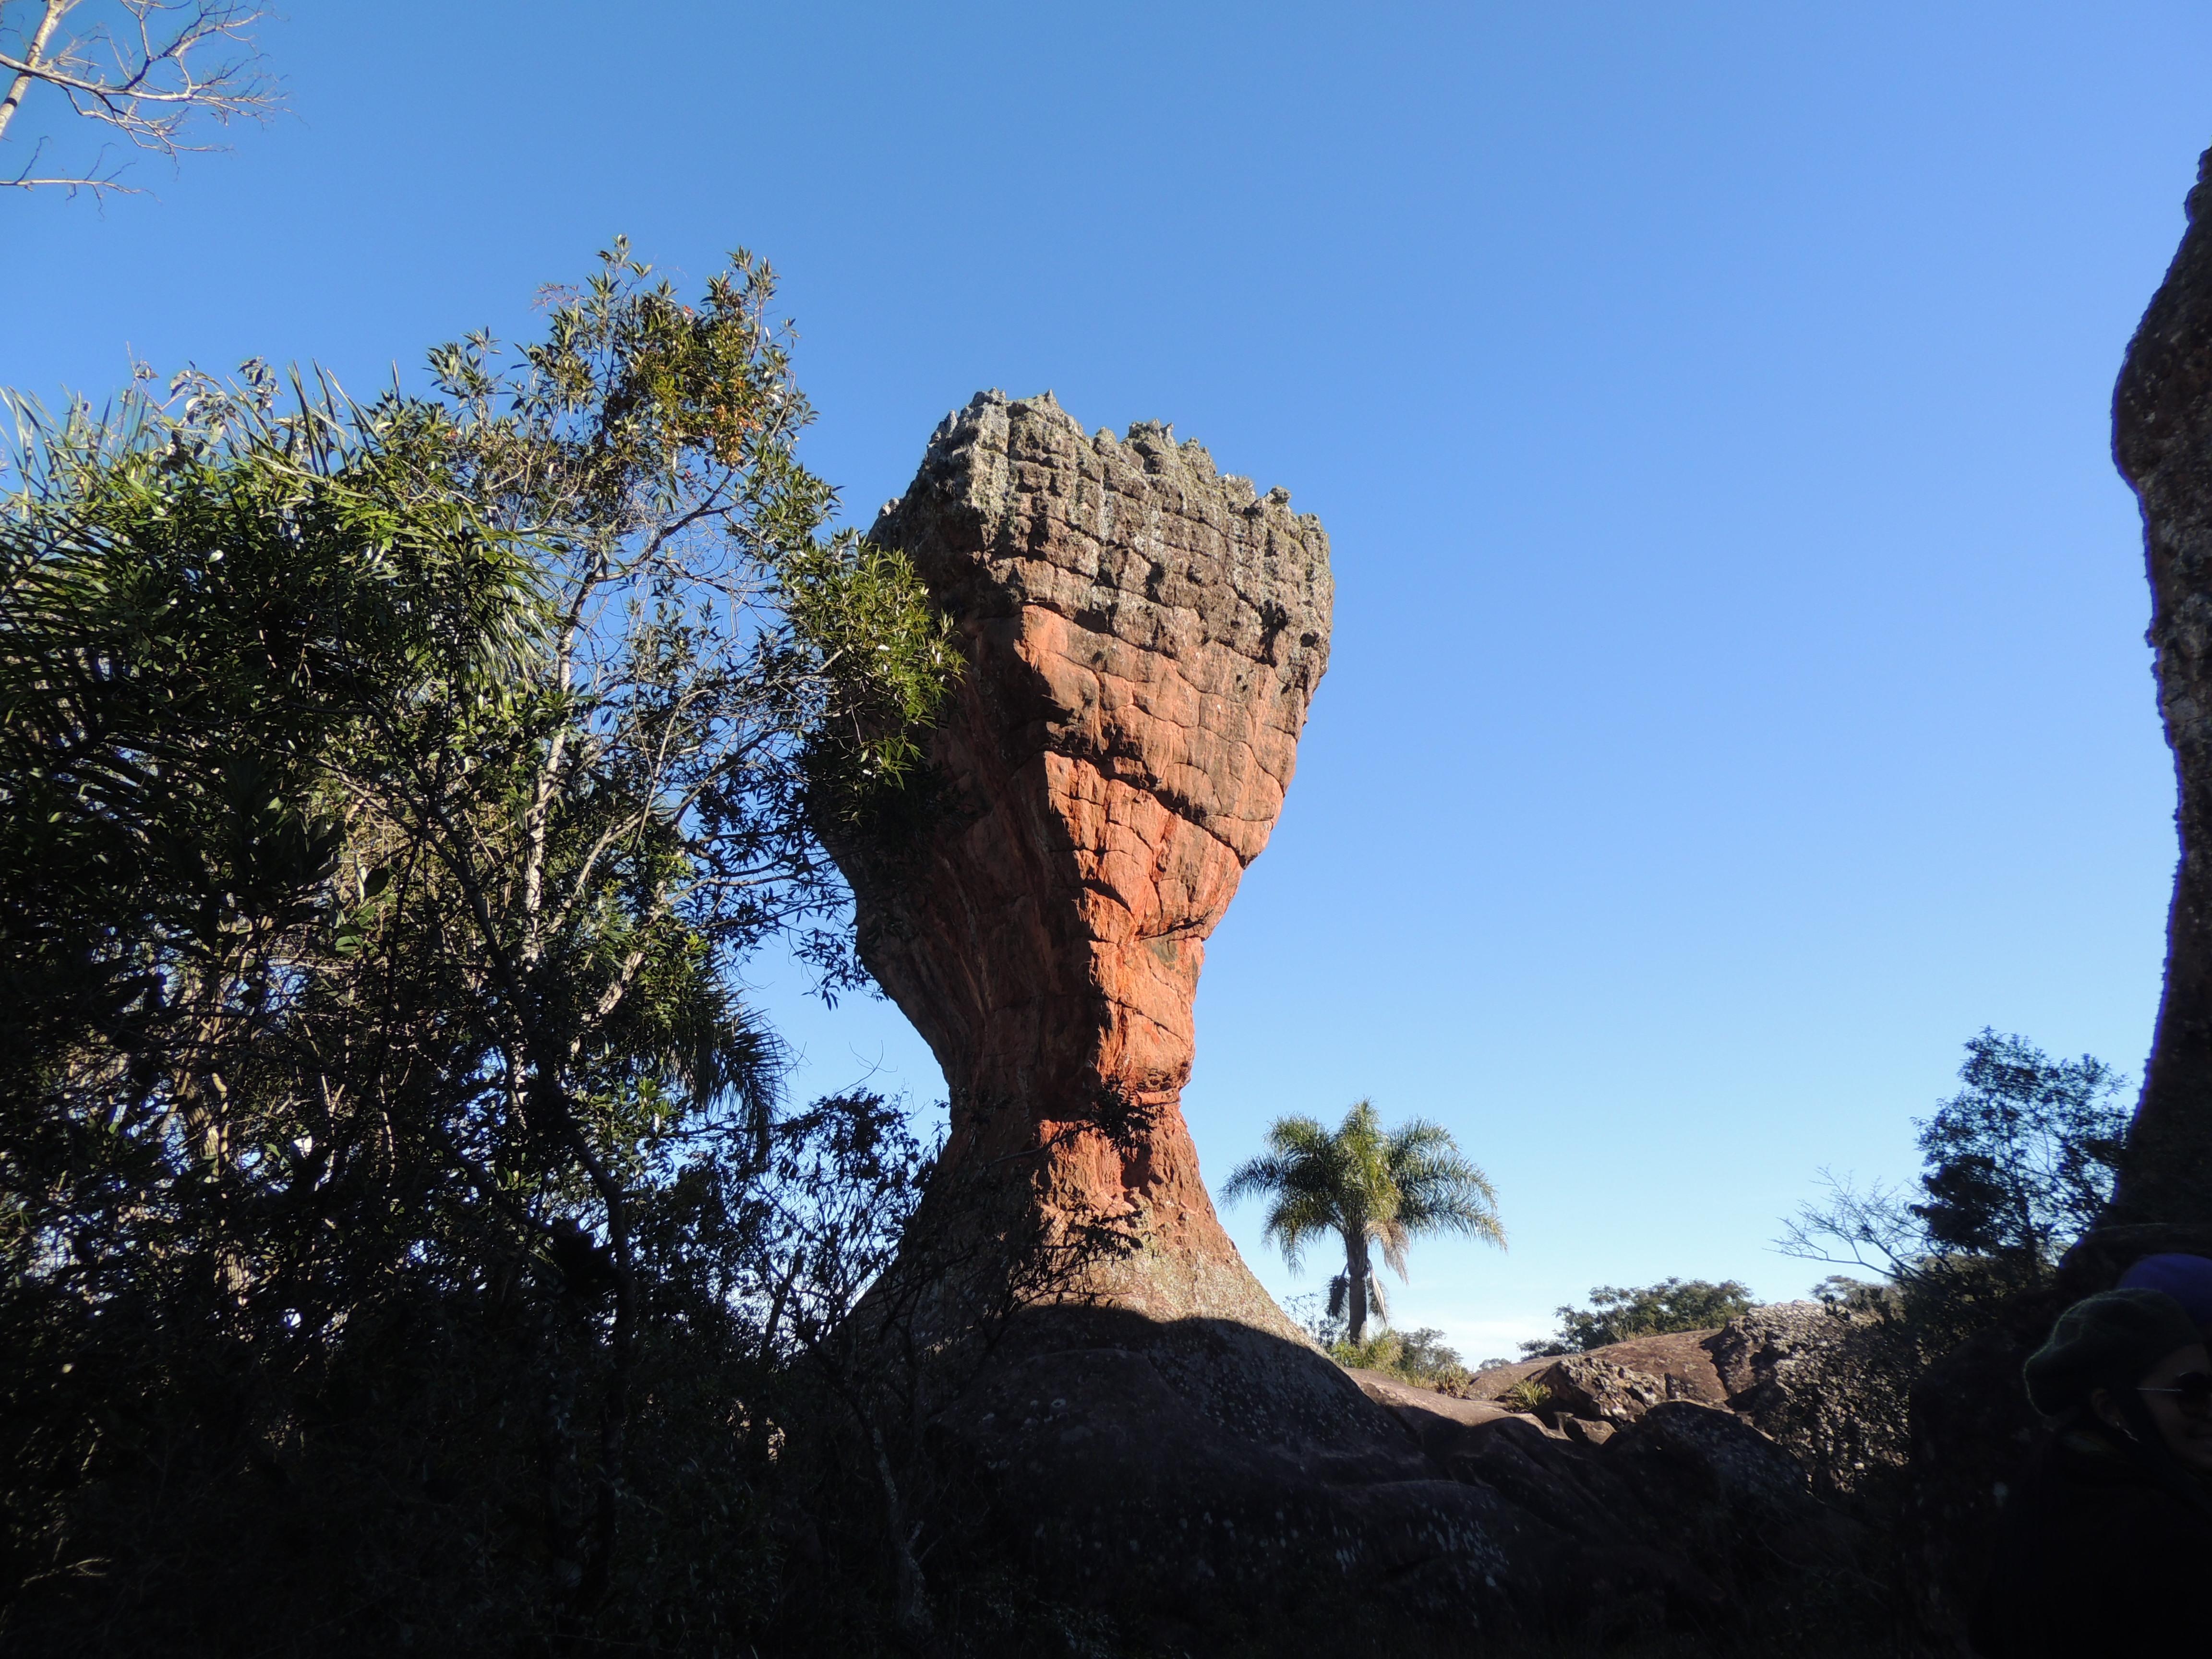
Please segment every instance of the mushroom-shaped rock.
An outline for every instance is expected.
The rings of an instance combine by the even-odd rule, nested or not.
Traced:
[[[1156,424],[1090,436],[1048,396],[1013,402],[993,392],[946,418],[906,495],[884,509],[871,538],[905,552],[957,629],[967,668],[932,738],[927,780],[890,806],[823,828],[854,890],[862,959],[933,1047],[951,1091],[950,1139],[906,1242],[906,1292],[880,1294],[931,1329],[897,1352],[968,1355],[929,1389],[931,1442],[957,1475],[939,1486],[982,1504],[934,1517],[941,1559],[1011,1557],[1060,1594],[1195,1632],[1194,1643],[1297,1640],[1301,1651],[1370,1650],[1389,1634],[1457,1648],[1514,1626],[1603,1632],[1722,1605],[1738,1574],[1739,1510],[1731,1487],[1688,1476],[1724,1452],[1733,1469],[1795,1466],[1725,1413],[1678,1425],[1662,1401],[1597,1449],[1499,1411],[1348,1375],[1317,1350],[1259,1287],[1218,1223],[1179,1105],[1193,1059],[1192,1004],[1206,944],[1280,812],[1310,701],[1326,665],[1332,590],[1323,531]],[[1121,1243],[1006,1297],[990,1276],[1034,1241],[1089,1232]],[[1614,1462],[1668,1478],[1656,1506],[1610,1473]],[[962,1345],[963,1320],[996,1308],[995,1340]],[[1669,1549],[1675,1536],[1723,1539],[1693,1561]]]
[[[947,1175],[990,1161],[1027,1170],[1034,1208],[1048,1224],[1111,1222],[1137,1247],[1086,1279],[1085,1292],[1157,1319],[1221,1316],[1298,1340],[1219,1228],[1179,1105],[1194,1053],[1192,1006],[1206,945],[1280,812],[1310,702],[1326,666],[1333,592],[1327,538],[1317,519],[1291,514],[1287,494],[1218,472],[1206,449],[1155,423],[1091,436],[1047,394],[1024,401],[987,392],[939,426],[912,486],[877,520],[870,538],[905,552],[956,627],[968,666],[932,743],[934,803],[895,836],[831,834],[855,895],[862,960],[932,1045],[951,1093]]]

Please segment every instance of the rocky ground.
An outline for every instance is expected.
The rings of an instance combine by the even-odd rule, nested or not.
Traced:
[[[1309,1652],[1572,1650],[1576,1644],[1736,1639],[1750,1611],[1817,1624],[1808,1607],[1856,1594],[1873,1549],[1863,1523],[1819,1494],[1802,1462],[1758,1426],[1759,1413],[1839,1321],[1814,1304],[1762,1310],[1729,1327],[1488,1370],[1455,1395],[1333,1363],[1248,1328],[1192,1322],[1165,1329],[1126,1316],[1091,1313],[996,1367],[949,1423],[967,1465],[980,1528],[1056,1595],[1130,1619],[1175,1651],[1261,1651],[1288,1627],[1309,1630]],[[1517,1409],[1496,1396],[1531,1380],[1551,1390],[1540,1409]]]
[[[1445,1391],[1469,1402],[1494,1402],[1530,1416],[1557,1431],[1598,1443],[1663,1401],[1680,1400],[1724,1409],[1773,1437],[1795,1413],[1803,1381],[1849,1328],[1847,1322],[1822,1304],[1808,1301],[1762,1306],[1721,1328],[1638,1338],[1591,1351],[1489,1365]],[[1540,1391],[1547,1403],[1531,1404],[1529,1390]]]

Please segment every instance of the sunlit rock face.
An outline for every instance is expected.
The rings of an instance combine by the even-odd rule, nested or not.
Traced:
[[[1206,450],[1154,423],[1091,436],[1047,394],[1019,401],[987,392],[939,426],[912,486],[877,520],[871,539],[906,551],[957,628],[969,666],[932,747],[937,801],[893,851],[847,838],[836,849],[856,891],[862,959],[932,1045],[952,1092],[949,1168],[973,1159],[1028,1159],[1043,1212],[1118,1218],[1142,1242],[1095,1291],[1151,1317],[1224,1316],[1291,1333],[1221,1232],[1178,1103],[1194,1060],[1192,1006],[1206,945],[1280,814],[1308,706],[1327,665],[1333,590],[1327,538],[1316,519],[1291,513],[1287,494],[1218,472]],[[1103,1098],[1134,1104],[1147,1127],[1117,1139],[1091,1127]]]
[[[2148,639],[2155,650],[2160,703],[2178,772],[2180,860],[2170,916],[2166,985],[2135,1134],[2136,1154],[2122,1182],[2116,1217],[2128,1222],[2212,1222],[2212,152],[2209,152],[2188,200],[2189,228],[2128,351],[2115,394],[2114,444],[2116,461],[2141,498],[2153,608]]]

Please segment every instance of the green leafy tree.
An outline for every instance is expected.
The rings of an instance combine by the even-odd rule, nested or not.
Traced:
[[[1267,1134],[1268,1152],[1234,1170],[1222,1190],[1225,1202],[1258,1194],[1270,1200],[1264,1228],[1295,1271],[1310,1241],[1332,1233],[1341,1242],[1346,1267],[1331,1284],[1329,1316],[1344,1319],[1347,1340],[1362,1343],[1370,1311],[1387,1320],[1387,1308],[1372,1258],[1378,1248],[1386,1264],[1405,1279],[1407,1249],[1414,1238],[1438,1231],[1469,1235],[1503,1247],[1506,1238],[1497,1213],[1495,1192],[1483,1171],[1460,1155],[1454,1138],[1442,1127],[1418,1119],[1386,1131],[1370,1103],[1357,1102],[1334,1133],[1310,1117],[1279,1118]]]
[[[1970,1042],[1960,1077],[1964,1086],[1919,1127],[1924,1200],[1911,1208],[1936,1248],[1987,1255],[2014,1255],[2039,1265],[2052,1264],[2066,1245],[2090,1228],[2110,1201],[2129,1127],[2124,1078],[2094,1056],[2055,1060],[2025,1038],[1985,1030]]]
[[[24,417],[12,489],[0,497],[0,977],[15,1035],[0,1051],[1,1639],[24,1648],[113,1615],[111,1646],[212,1650],[240,1606],[331,1650],[387,1649],[429,1627],[461,1646],[553,1638],[721,1646],[770,1553],[744,1528],[773,1431],[775,1262],[761,1186],[795,1165],[773,1122],[780,1057],[737,977],[748,952],[781,934],[841,970],[841,886],[811,826],[901,787],[957,663],[941,620],[902,559],[823,529],[836,498],[793,451],[810,416],[769,314],[770,273],[743,254],[688,304],[618,246],[586,285],[554,295],[547,337],[510,360],[481,336],[433,354],[440,395],[350,403],[329,385],[180,377],[169,396]],[[914,1158],[878,1168],[854,1206],[892,1220]],[[253,1577],[299,1540],[306,1565]]]
[[[1813,1291],[1838,1318],[1832,1339],[1812,1355],[1778,1435],[1804,1456],[1820,1484],[1838,1491],[1882,1491],[1900,1503],[1909,1449],[1905,1429],[1911,1391],[1930,1362],[1991,1328],[2020,1294],[2047,1282],[2064,1251],[2102,1215],[2127,1151],[2126,1080],[2093,1056],[2057,1060],[2024,1036],[1984,1030],[1966,1042],[1959,1088],[1917,1125],[1923,1169],[1913,1187],[1862,1186],[1821,1171],[1828,1192],[1787,1222],[1778,1248],[1786,1254],[1842,1267]]]
[[[2071,1243],[2091,1227],[2110,1201],[2117,1173],[2127,1153],[2126,1079],[2092,1055],[2057,1060],[2025,1037],[1985,1030],[1967,1042],[1959,1090],[1917,1125],[1923,1165],[1917,1194],[1877,1184],[1865,1190],[1822,1172],[1831,1191],[1827,1201],[1806,1206],[1788,1226],[1780,1245],[1785,1253],[1848,1267],[1872,1268],[1901,1285],[1947,1303],[1986,1301],[2042,1280]]]
[[[1747,1286],[1735,1280],[1717,1282],[1671,1278],[1654,1285],[1636,1289],[1602,1285],[1593,1287],[1588,1310],[1563,1305],[1556,1310],[1561,1326],[1554,1337],[1522,1344],[1525,1357],[1587,1352],[1641,1336],[1717,1328],[1756,1306]]]

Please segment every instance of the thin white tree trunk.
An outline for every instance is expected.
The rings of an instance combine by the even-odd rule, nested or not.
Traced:
[[[75,0],[47,0],[43,18],[26,45],[22,64],[4,96],[0,98],[0,137],[3,137],[32,81],[41,78],[38,72],[44,67],[45,57],[55,29]]]

